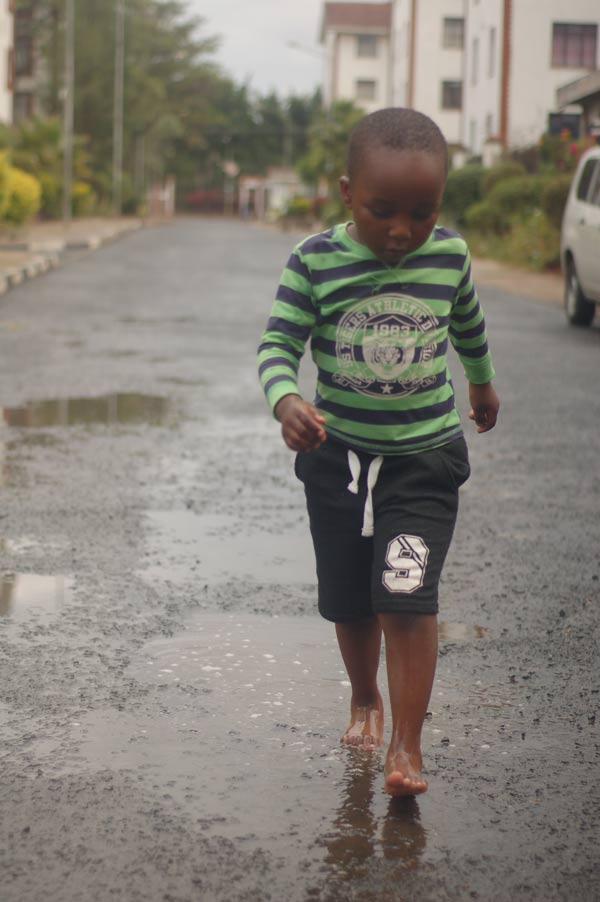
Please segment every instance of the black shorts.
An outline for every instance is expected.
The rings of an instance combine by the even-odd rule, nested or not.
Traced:
[[[334,622],[348,622],[381,613],[437,613],[439,580],[456,522],[459,487],[468,479],[470,472],[466,442],[461,437],[441,447],[414,455],[378,457],[362,452],[354,452],[330,438],[315,451],[298,453],[294,471],[304,485],[317,566],[319,610],[323,617]],[[367,482],[374,486],[369,494]]]

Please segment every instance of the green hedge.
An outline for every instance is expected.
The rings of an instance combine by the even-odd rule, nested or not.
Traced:
[[[468,165],[459,169],[450,171],[446,184],[442,207],[443,216],[451,219],[459,227],[465,224],[465,215],[468,208],[482,199],[482,184],[484,175],[486,171],[481,165]]]

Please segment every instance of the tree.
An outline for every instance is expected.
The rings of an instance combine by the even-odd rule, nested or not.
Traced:
[[[326,183],[330,196],[339,178],[346,170],[346,149],[349,135],[353,127],[365,113],[351,101],[335,101],[327,110],[322,110],[315,116],[309,132],[309,145],[307,153],[299,162],[298,168],[305,181],[316,186],[321,182]]]

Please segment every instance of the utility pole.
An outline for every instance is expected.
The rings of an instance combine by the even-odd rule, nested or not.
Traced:
[[[123,107],[124,85],[124,30],[125,17],[124,0],[117,0],[116,9],[115,34],[115,59],[113,137],[113,210],[115,215],[120,216],[122,208],[122,178],[123,156]]]
[[[63,222],[70,222],[72,215],[72,187],[74,96],[74,0],[66,0],[65,15],[65,61],[64,84],[64,124],[63,141],[64,145],[63,172]]]

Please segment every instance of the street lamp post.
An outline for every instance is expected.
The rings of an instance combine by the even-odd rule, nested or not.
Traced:
[[[66,0],[65,17],[65,40],[64,109],[63,138],[64,144],[63,167],[63,221],[70,222],[72,215],[72,181],[73,147],[74,95],[74,0]]]
[[[115,58],[114,91],[113,147],[113,212],[120,217],[122,209],[122,176],[123,154],[123,109],[124,87],[124,31],[125,15],[124,0],[117,0],[115,27]]]

